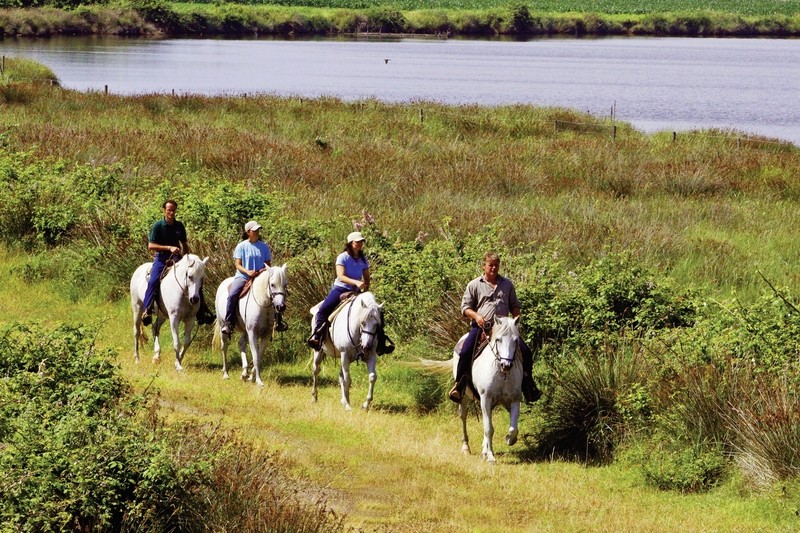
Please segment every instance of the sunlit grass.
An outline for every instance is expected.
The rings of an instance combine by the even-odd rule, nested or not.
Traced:
[[[159,390],[163,413],[168,419],[189,417],[236,429],[251,443],[280,454],[294,478],[305,479],[311,491],[324,494],[337,512],[347,513],[349,525],[367,530],[418,531],[656,531],[794,531],[798,523],[791,503],[776,497],[749,495],[733,482],[706,494],[686,496],[646,489],[638,471],[623,462],[602,469],[561,462],[528,463],[520,460],[523,443],[508,448],[502,438],[509,419],[503,410],[495,412],[497,465],[491,467],[480,460],[481,425],[476,411],[467,420],[474,455],[464,457],[460,452],[460,423],[449,401],[431,415],[421,416],[407,410],[410,406],[401,377],[405,371],[403,353],[380,360],[375,402],[373,410],[345,412],[339,401],[337,362],[326,362],[318,404],[311,404],[309,354],[304,350],[294,355],[296,363],[270,363],[269,355],[282,348],[280,339],[268,347],[263,389],[235,378],[223,381],[218,355],[210,352],[206,334],[199,334],[185,361],[186,372],[176,373],[166,349],[160,365],[151,364],[146,350],[139,365],[132,360],[130,315],[126,302],[108,303],[89,298],[73,303],[62,302],[48,284],[25,284],[9,270],[20,262],[20,255],[4,251],[0,256],[0,322],[21,321],[55,325],[62,322],[101,324],[97,344],[117,350],[123,372],[138,391],[147,386]],[[366,373],[362,364],[353,368],[352,399],[366,395]],[[523,434],[528,433],[536,417],[525,408],[520,424]],[[163,346],[171,346],[168,332],[162,339]]]

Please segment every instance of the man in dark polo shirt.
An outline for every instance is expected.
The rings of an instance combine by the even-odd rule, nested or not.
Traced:
[[[470,380],[473,354],[482,331],[486,328],[490,329],[495,317],[519,316],[521,309],[513,284],[509,279],[499,275],[500,259],[498,255],[492,252],[485,254],[482,265],[483,275],[470,281],[462,298],[461,309],[463,315],[471,320],[471,328],[460,351],[455,384],[449,393],[449,398],[456,403],[460,403],[466,387]],[[532,378],[532,352],[520,336],[519,345],[522,356],[523,375],[522,390],[526,402],[536,401],[541,395]]]
[[[144,296],[142,321],[144,325],[149,325],[152,320],[153,308],[160,285],[160,277],[167,263],[171,259],[176,262],[184,255],[190,253],[186,230],[183,224],[174,217],[178,206],[176,200],[165,200],[163,206],[164,218],[156,222],[151,228],[148,239],[148,250],[154,253],[153,266],[148,281],[148,285]],[[200,324],[207,324],[212,323],[214,319],[207,306],[201,289],[200,298],[201,302],[197,317]]]

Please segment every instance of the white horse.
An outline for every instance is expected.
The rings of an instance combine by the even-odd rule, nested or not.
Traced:
[[[496,317],[489,341],[474,361],[472,367],[472,381],[478,393],[482,414],[484,433],[482,449],[482,457],[489,463],[495,462],[492,444],[494,430],[492,420],[492,410],[499,405],[504,406],[510,413],[510,425],[506,440],[508,445],[516,444],[518,434],[517,426],[520,409],[522,379],[523,375],[521,355],[518,351],[519,332],[518,327],[518,318]],[[470,453],[466,424],[467,410],[465,403],[467,394],[473,398],[473,391],[467,386],[467,391],[459,405],[459,413],[462,423],[463,438],[462,451],[466,454]],[[456,348],[453,355],[452,363],[453,373],[455,377],[459,356]],[[466,336],[465,334],[456,346],[458,348]]]
[[[362,405],[363,409],[368,410],[373,399],[374,388],[377,377],[376,371],[377,347],[376,336],[381,325],[382,304],[378,304],[372,292],[365,292],[357,295],[341,307],[333,318],[327,337],[320,351],[314,351],[313,368],[312,398],[315,403],[318,397],[317,386],[321,363],[326,355],[332,356],[338,352],[341,359],[341,367],[339,375],[342,396],[341,401],[347,411],[350,411],[349,394],[351,382],[350,364],[360,359],[366,362],[369,374],[369,388],[366,400]],[[312,315],[316,313],[318,305],[311,309]],[[312,332],[316,326],[312,319]]]
[[[269,267],[254,279],[250,290],[239,300],[235,328],[241,335],[238,343],[242,361],[242,370],[241,379],[253,381],[259,386],[264,386],[260,375],[261,359],[267,341],[271,339],[275,323],[275,313],[281,313],[286,309],[287,264],[277,267]],[[233,335],[221,335],[222,324],[225,318],[229,289],[233,276],[224,280],[217,289],[216,298],[216,308],[217,320],[214,327],[214,346],[219,346],[222,352],[223,372],[223,379],[229,379],[227,368],[227,349]],[[253,363],[248,376],[248,365],[246,348],[249,343]]]
[[[167,269],[161,283],[155,307],[156,309],[153,324],[154,348],[153,362],[160,362],[160,354],[159,331],[165,319],[169,319],[175,353],[175,369],[183,371],[182,361],[192,340],[192,333],[200,303],[202,283],[205,276],[208,257],[201,260],[197,255],[188,254]],[[130,282],[131,305],[134,319],[134,360],[139,363],[139,343],[148,341],[142,325],[143,302],[150,270],[153,262],[141,264],[135,271]],[[182,321],[184,325],[183,346],[180,342],[179,325]]]

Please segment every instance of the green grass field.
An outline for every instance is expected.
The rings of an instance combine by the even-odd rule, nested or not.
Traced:
[[[543,296],[543,305],[556,304],[582,266],[623,252],[630,255],[626,270],[650,269],[645,285],[660,285],[666,277],[680,289],[700,291],[698,312],[742,319],[744,327],[722,329],[723,319],[691,338],[691,328],[655,332],[653,362],[663,365],[667,355],[709,357],[717,337],[741,335],[750,351],[731,344],[749,367],[766,352],[777,369],[794,369],[793,342],[780,336],[797,322],[780,301],[771,304],[780,319],[759,330],[758,317],[737,312],[770,292],[759,272],[779,287],[797,286],[800,151],[794,146],[733,132],[695,132],[674,138],[667,132],[647,136],[621,123],[613,139],[608,120],[568,110],[517,106],[490,108],[278,98],[266,95],[216,98],[162,95],[127,97],[80,93],[24,83],[0,83],[0,228],[5,242],[0,255],[0,322],[102,324],[97,344],[118,351],[120,365],[137,390],[156,386],[166,418],[192,418],[237,429],[250,442],[279,454],[310,500],[322,495],[352,528],[370,531],[795,531],[798,527],[798,487],[791,477],[758,489],[738,469],[705,492],[688,494],[658,490],[647,484],[635,457],[621,453],[606,467],[532,457],[534,429],[542,423],[543,404],[523,409],[520,443],[511,448],[502,443],[507,414],[495,412],[497,465],[485,465],[477,454],[462,457],[459,425],[454,406],[443,400],[447,379],[438,384],[439,399],[428,412],[415,396],[422,379],[411,366],[419,357],[444,359],[449,355],[432,341],[427,325],[444,311],[461,328],[449,307],[424,306],[454,291],[445,281],[462,282],[477,274],[476,261],[489,246],[506,251],[503,267],[521,286],[537,289],[537,277],[554,276],[556,294]],[[230,255],[243,221],[259,213],[278,260],[290,262],[289,331],[267,347],[263,389],[235,379],[222,381],[220,355],[211,352],[209,330],[200,331],[179,374],[171,364],[169,332],[162,333],[162,364],[132,362],[131,317],[125,294],[130,272],[147,258],[144,235],[168,195],[178,198],[194,252],[212,257],[206,296],[232,271]],[[381,359],[373,410],[345,412],[339,402],[337,362],[325,363],[319,404],[311,405],[309,351],[302,345],[316,288],[330,283],[330,264],[345,236],[367,212],[376,218],[367,249],[383,253],[375,269],[374,290],[385,300],[398,351]],[[351,398],[356,406],[367,392],[364,366],[355,366]],[[481,447],[478,415],[469,417],[472,451]],[[395,256],[428,259],[409,272]],[[553,273],[534,271],[531,265],[545,257]],[[561,354],[579,362],[591,349]],[[620,289],[600,282],[591,285],[602,291]],[[772,338],[786,345],[772,351]],[[556,122],[581,125],[557,129]]]
[[[454,405],[444,405],[439,411],[423,416],[412,413],[405,390],[403,356],[385,357],[379,364],[375,402],[372,411],[345,412],[340,404],[337,380],[338,364],[326,362],[318,405],[310,403],[310,366],[300,353],[296,364],[276,364],[270,361],[284,348],[279,340],[268,347],[264,389],[235,379],[223,381],[218,356],[209,352],[207,340],[201,332],[185,361],[186,372],[176,373],[166,350],[160,366],[152,365],[145,351],[141,364],[133,364],[130,313],[127,302],[108,303],[91,298],[74,304],[58,298],[47,283],[25,284],[8,272],[25,259],[11,252],[0,253],[0,323],[16,321],[54,326],[60,323],[103,324],[97,344],[117,350],[124,374],[138,388],[155,387],[161,391],[162,410],[166,417],[190,417],[206,422],[238,428],[249,441],[280,453],[291,474],[301,482],[311,499],[322,494],[337,512],[347,514],[347,525],[362,531],[484,531],[710,532],[795,531],[798,526],[796,501],[769,494],[751,493],[743,482],[731,482],[706,494],[685,495],[648,489],[635,469],[624,464],[593,468],[565,462],[522,462],[520,454],[525,446],[507,447],[502,438],[508,418],[504,411],[495,412],[497,465],[491,466],[480,461],[480,423],[476,415],[468,421],[473,455],[461,455],[460,428]],[[362,365],[354,367],[352,393],[354,400],[366,394],[366,373]],[[529,431],[535,414],[525,408],[520,423],[522,435]],[[162,345],[171,346],[168,332],[162,336]]]

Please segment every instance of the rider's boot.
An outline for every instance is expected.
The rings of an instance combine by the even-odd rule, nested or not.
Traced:
[[[390,354],[395,350],[395,345],[386,333],[384,329],[380,328],[378,332],[377,345],[376,351],[378,355]]]
[[[152,322],[152,305],[144,310],[141,316],[142,324],[145,326],[149,326]]]
[[[329,325],[327,321],[325,321],[318,325],[310,337],[308,338],[307,343],[308,346],[316,351],[318,351],[322,348],[322,344],[324,340],[325,331],[326,331]]]
[[[537,386],[533,378],[530,374],[524,373],[522,381],[522,392],[526,403],[531,403],[535,402],[540,398],[542,394],[540,390]]]
[[[458,379],[457,379],[454,385],[448,394],[448,398],[452,401],[456,403],[461,403],[464,395],[467,383],[467,376],[462,376]]]
[[[197,320],[198,324],[202,325],[207,324],[212,324],[216,320],[216,316],[211,311],[207,305],[201,291],[200,304],[197,315]]]

